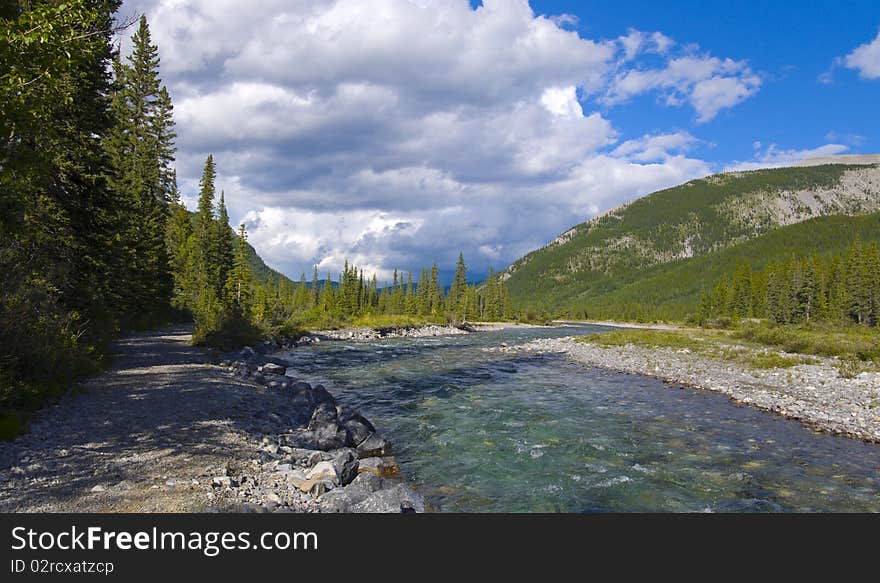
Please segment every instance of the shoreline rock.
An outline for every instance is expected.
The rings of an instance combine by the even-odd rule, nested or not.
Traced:
[[[237,376],[256,382],[287,396],[289,406],[286,410],[269,413],[265,428],[272,430],[263,438],[262,459],[255,462],[263,467],[261,493],[268,487],[273,493],[286,488],[295,493],[287,502],[277,495],[272,499],[260,495],[250,496],[243,490],[243,509],[257,511],[264,507],[271,511],[282,506],[290,508],[290,500],[311,502],[307,511],[332,512],[425,512],[425,500],[401,479],[399,466],[391,454],[391,443],[378,433],[373,424],[356,410],[339,404],[325,387],[294,379],[292,370],[278,359],[262,355],[247,346],[235,357],[222,362]],[[247,483],[246,479],[219,479],[220,488],[240,488]]]
[[[673,383],[722,393],[736,402],[798,421],[816,431],[849,437],[872,443],[880,443],[880,373],[865,372],[852,379],[841,378],[832,358],[811,357],[817,364],[803,364],[784,369],[754,370],[727,361],[709,358],[669,347],[649,349],[630,345],[619,347],[605,347],[574,341],[573,336],[553,339],[541,339],[517,346],[486,349],[503,352],[560,353],[581,364],[619,372],[655,377]]]

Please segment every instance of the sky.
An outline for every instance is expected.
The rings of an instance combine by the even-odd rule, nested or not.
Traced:
[[[391,0],[125,0],[119,17],[146,14],[161,58],[161,75],[175,103],[178,179],[185,203],[193,209],[204,159],[213,153],[233,224],[246,224],[250,241],[267,263],[294,279],[314,266],[335,277],[347,260],[387,282],[395,268],[416,272],[436,260],[444,281],[450,280],[459,251],[464,253],[472,282],[481,279],[492,266],[496,271],[598,213],[654,191],[720,171],[779,166],[817,155],[880,153],[880,13],[875,0],[839,2],[643,1]]]

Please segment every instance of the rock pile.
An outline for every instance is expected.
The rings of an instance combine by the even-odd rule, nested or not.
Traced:
[[[267,509],[286,508],[315,512],[424,512],[425,506],[423,497],[399,480],[399,466],[391,454],[391,444],[377,432],[372,423],[357,411],[338,403],[325,387],[294,379],[293,373],[282,360],[269,357],[246,347],[234,359],[221,362],[238,376],[260,383],[285,395],[288,405],[269,415],[274,423],[271,427],[277,430],[274,434],[263,438],[261,457],[257,462],[261,467],[259,489],[254,488],[258,480],[251,478],[251,487],[247,486],[247,481],[230,476],[215,477],[211,485],[216,488],[239,488],[244,510],[254,510],[248,506],[250,498]],[[287,500],[277,494],[286,490],[293,491]],[[271,492],[276,499],[266,499],[266,492]]]

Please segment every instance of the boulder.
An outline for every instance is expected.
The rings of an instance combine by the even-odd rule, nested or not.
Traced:
[[[343,427],[337,424],[327,424],[313,431],[314,441],[316,448],[325,451],[346,447],[350,442],[351,438],[347,430]]]
[[[318,463],[305,474],[305,478],[308,480],[323,481],[329,481],[336,485],[341,485],[341,476],[335,464],[329,461],[323,461]]]
[[[335,452],[331,463],[336,470],[339,477],[339,485],[343,486],[349,484],[357,476],[359,464],[355,449],[345,448]]]
[[[317,404],[311,415],[308,427],[309,430],[314,430],[327,425],[339,425],[337,409],[334,405],[328,402],[323,402],[318,404]]]
[[[298,429],[294,431],[283,435],[281,440],[287,445],[299,448],[312,449],[327,451],[344,448],[351,439],[346,429],[336,424],[327,424],[319,426],[315,429]]]
[[[320,384],[312,387],[311,396],[312,402],[316,404],[323,402],[329,402],[335,406],[336,404],[335,398],[330,394],[324,386]]]
[[[365,418],[356,411],[346,408],[339,408],[337,412],[340,422],[348,431],[352,439],[351,446],[356,447],[365,441],[372,434],[376,431],[374,426]]]
[[[357,451],[359,458],[377,457],[388,456],[391,452],[391,444],[386,440],[375,433],[373,433],[365,440],[357,446]]]
[[[325,475],[333,475],[334,470],[331,465],[329,473],[325,469],[310,476],[305,473],[301,470],[288,470],[281,473],[291,484],[302,492],[311,493],[316,496],[321,494],[326,491],[331,489],[335,486],[331,478],[326,478]]]
[[[349,512],[352,506],[367,499],[372,494],[385,486],[385,480],[372,474],[360,474],[347,486],[343,488],[338,488],[324,494],[319,499],[323,511],[328,512]]]
[[[280,365],[273,362],[268,362],[263,364],[260,371],[265,374],[280,375],[284,375],[286,371],[286,367]]]
[[[399,484],[390,488],[378,490],[366,498],[350,506],[349,511],[357,513],[398,513],[425,512],[424,498],[419,494],[403,484]]]

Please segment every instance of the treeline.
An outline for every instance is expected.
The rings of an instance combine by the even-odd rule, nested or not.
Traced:
[[[177,197],[171,201],[165,236],[165,240],[170,262],[170,273],[172,278],[171,305],[192,314],[195,323],[194,338],[195,343],[230,344],[251,342],[259,337],[261,332],[253,320],[253,300],[255,283],[248,263],[246,230],[243,223],[235,234],[231,229],[223,191],[215,207],[216,186],[216,169],[213,156],[209,155],[206,160],[201,178],[197,212],[193,217]]]
[[[0,2],[0,178],[0,407],[0,435],[15,431],[3,425],[18,417],[9,412],[31,409],[81,375],[97,371],[104,362],[108,342],[122,329],[145,327],[192,314],[203,337],[229,324],[250,324],[250,286],[246,245],[236,244],[222,200],[215,214],[213,206],[213,169],[203,179],[199,212],[194,221],[180,202],[173,165],[176,139],[171,98],[160,77],[158,51],[151,39],[146,19],[120,25],[113,20],[120,3],[115,0],[73,0],[66,2],[38,1]],[[113,45],[117,32],[135,24],[131,54],[123,58]]]
[[[256,282],[249,268],[249,250],[243,225],[236,234],[230,226],[223,193],[216,199],[214,159],[208,155],[200,185],[198,209],[192,214],[181,203],[174,169],[175,137],[172,100],[159,75],[160,61],[145,17],[134,23],[115,23],[119,0],[0,0],[0,281],[0,435],[14,433],[15,412],[34,407],[78,377],[96,371],[103,363],[108,342],[122,329],[148,327],[177,316],[195,319],[195,340],[218,344],[248,341],[262,334],[318,323],[341,324],[365,316],[409,316],[423,320],[452,321],[507,318],[511,313],[506,289],[493,276],[479,288],[467,284],[465,263],[461,257],[453,286],[446,295],[439,284],[436,265],[421,272],[418,284],[398,273],[392,283],[380,287],[374,277],[367,280],[361,270],[347,266],[338,280],[295,284],[279,276]],[[116,33],[135,24],[131,55],[122,57],[113,44]]]
[[[858,238],[845,252],[830,256],[792,257],[785,261],[772,263],[762,270],[753,271],[747,262],[740,264],[732,275],[726,277],[701,298],[698,318],[702,322],[723,318],[737,319],[752,318],[766,319],[781,324],[793,324],[817,321],[839,324],[852,323],[875,327],[880,323],[880,248],[875,244],[863,244]]]
[[[144,323],[167,308],[170,288],[164,241],[166,201],[174,189],[170,160],[174,150],[169,101],[157,74],[158,61],[142,20],[131,59],[120,59],[112,44],[118,26],[112,18],[120,2],[74,0],[64,3],[37,0],[19,1],[0,1],[0,236],[0,420],[4,410],[31,407],[81,374],[95,370],[101,361],[104,346],[119,327]]]
[[[506,288],[491,270],[488,279],[479,286],[467,284],[467,265],[460,253],[453,283],[446,294],[440,284],[437,265],[422,269],[416,283],[411,272],[405,274],[395,269],[391,282],[380,283],[375,274],[368,276],[360,269],[347,263],[334,282],[329,272],[321,279],[316,265],[309,282],[302,273],[298,283],[271,281],[255,290],[253,317],[263,327],[292,329],[305,326],[336,326],[355,322],[370,324],[392,323],[397,315],[413,321],[455,323],[511,319],[513,315],[509,295]]]

